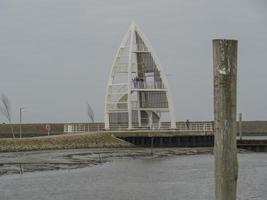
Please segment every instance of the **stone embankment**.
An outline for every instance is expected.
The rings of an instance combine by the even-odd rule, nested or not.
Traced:
[[[132,145],[123,140],[117,138],[111,133],[93,133],[68,134],[53,136],[33,137],[29,138],[25,138],[19,139],[20,138],[12,139],[11,138],[5,139],[0,139],[0,152],[28,151],[37,150],[42,150],[65,149],[69,149],[92,148],[101,148],[124,147],[131,147]]]

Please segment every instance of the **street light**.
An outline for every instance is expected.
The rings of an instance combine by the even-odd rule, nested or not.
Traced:
[[[21,108],[19,109],[20,111],[20,140],[22,137],[22,126],[21,128],[22,120],[22,110],[23,112],[25,108]]]

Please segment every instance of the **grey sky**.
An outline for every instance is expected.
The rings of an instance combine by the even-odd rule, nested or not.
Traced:
[[[90,103],[95,110],[97,121],[103,121],[105,89],[110,68],[116,51],[124,34],[133,20],[137,23],[149,39],[157,54],[168,76],[174,99],[177,120],[209,120],[213,118],[212,59],[212,39],[217,38],[239,39],[238,68],[238,111],[242,111],[245,120],[263,120],[267,118],[267,3],[263,0],[229,0],[225,1],[205,0],[174,0],[150,1],[142,0],[138,1],[110,0],[0,0],[0,93],[6,94],[12,101],[14,121],[18,121],[19,107],[28,107],[23,116],[26,122],[79,122],[87,120],[86,111],[86,102]],[[4,118],[0,116],[0,123]]]

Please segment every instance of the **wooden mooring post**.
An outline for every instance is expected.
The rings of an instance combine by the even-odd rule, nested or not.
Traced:
[[[238,171],[236,136],[236,92],[237,70],[237,40],[232,40],[219,39],[217,40],[213,40],[213,60],[214,82],[214,119],[215,123],[214,142],[215,170],[215,200],[236,200],[236,194]]]

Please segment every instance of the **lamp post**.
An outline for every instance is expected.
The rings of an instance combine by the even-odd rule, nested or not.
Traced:
[[[20,131],[20,140],[22,137],[22,126],[21,128],[22,120],[22,111],[24,111],[24,108],[21,108],[19,109],[20,113],[20,127],[19,125]]]

